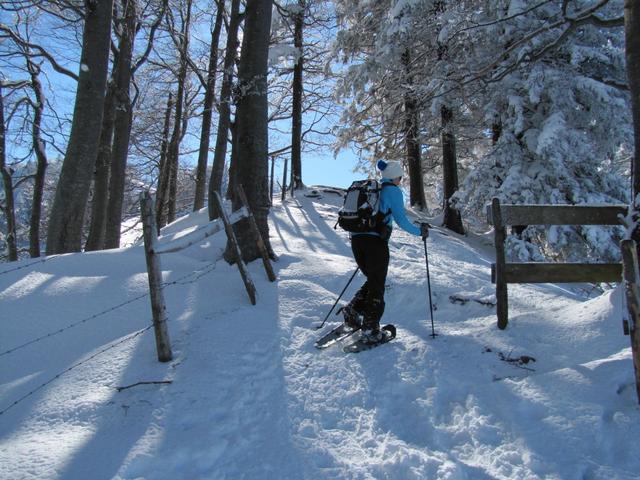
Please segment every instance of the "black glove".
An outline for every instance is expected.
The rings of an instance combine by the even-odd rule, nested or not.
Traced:
[[[420,229],[420,233],[423,240],[427,239],[429,236],[429,228],[431,228],[431,225],[427,223],[420,223],[419,225]]]

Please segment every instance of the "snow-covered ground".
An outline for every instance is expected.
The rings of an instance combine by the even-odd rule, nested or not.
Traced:
[[[590,299],[556,285],[510,285],[510,326],[503,332],[496,328],[493,286],[490,281],[491,248],[479,237],[461,237],[435,228],[428,243],[436,338],[431,337],[424,250],[421,240],[396,229],[392,238],[385,321],[397,324],[398,338],[380,348],[354,355],[343,353],[339,345],[319,352],[313,344],[322,332],[316,329],[355,269],[345,232],[333,229],[340,196],[324,191],[319,199],[301,195],[271,209],[270,240],[280,260],[273,264],[279,279],[271,284],[258,260],[248,266],[258,291],[257,306],[251,306],[236,268],[219,259],[225,242],[222,233],[186,250],[162,256],[173,360],[163,364],[156,360],[143,251],[140,246],[111,251],[66,255],[1,265],[0,279],[0,479],[506,479],[640,479],[640,419],[628,338],[622,335],[622,295],[619,288]],[[206,220],[205,212],[183,218],[163,230],[162,243],[183,235]],[[359,274],[344,297],[350,297],[363,280]],[[338,320],[332,315],[325,330]]]

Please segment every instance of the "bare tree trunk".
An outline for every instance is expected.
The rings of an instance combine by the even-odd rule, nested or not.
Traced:
[[[132,118],[132,103],[130,95],[130,89],[132,74],[132,57],[136,31],[136,0],[125,0],[124,5],[124,20],[119,45],[119,50],[115,82],[115,109],[114,130],[111,166],[109,184],[109,199],[107,207],[105,239],[105,248],[119,248],[120,242],[126,170]]]
[[[112,151],[112,142],[114,126],[115,107],[114,98],[114,87],[113,82],[110,82],[105,96],[103,119],[99,143],[98,153],[94,172],[93,191],[93,195],[91,209],[91,218],[89,232],[85,246],[85,251],[91,251],[100,250],[104,248],[106,228],[106,220],[108,200],[108,190]]]
[[[34,116],[32,132],[32,142],[37,161],[36,173],[35,176],[30,218],[29,249],[31,258],[40,257],[40,227],[45,176],[48,163],[45,146],[41,136],[41,127],[45,102],[45,98],[41,83],[39,79],[40,68],[29,59],[27,59],[27,65],[31,78],[31,85],[36,101],[36,105],[34,105]]]
[[[223,80],[221,88],[217,135],[213,164],[209,183],[208,208],[210,221],[219,217],[214,199],[213,192],[217,191],[221,193],[227,149],[231,124],[231,112],[232,90],[238,43],[238,31],[241,20],[239,12],[240,0],[232,0],[224,62]]]
[[[459,189],[456,152],[456,145],[452,122],[453,118],[453,113],[451,109],[446,106],[441,106],[442,132],[443,166],[444,213],[443,226],[459,234],[465,234],[460,212],[451,206],[450,201],[453,194]]]
[[[159,170],[156,193],[156,223],[159,233],[161,228],[166,225],[167,217],[166,212],[167,208],[169,177],[170,174],[167,159],[167,154],[169,138],[169,133],[171,118],[171,113],[173,109],[173,98],[171,93],[169,93],[166,110],[161,145]]]
[[[300,8],[294,15],[294,44],[298,57],[293,71],[292,90],[292,143],[291,157],[292,179],[291,186],[292,190],[303,188],[302,177],[302,163],[301,159],[302,141],[303,92],[304,88],[303,79],[304,63],[303,34],[305,14],[305,0],[298,0],[298,5]]]
[[[421,146],[419,138],[419,113],[416,99],[412,91],[413,80],[413,76],[411,72],[411,59],[409,50],[405,50],[402,55],[402,62],[405,69],[405,78],[408,88],[404,95],[404,112],[405,116],[404,127],[407,165],[409,169],[410,189],[410,205],[415,206],[421,209],[426,209],[426,199],[425,195],[421,161]]]
[[[625,22],[626,52],[626,58],[628,81],[631,98],[635,143],[634,154],[631,167],[632,173],[632,191],[633,197],[632,201],[635,201],[640,191],[640,5],[637,1],[631,0],[625,0],[624,10]],[[634,238],[637,242],[640,238]],[[638,232],[638,237],[640,237],[640,232]]]
[[[218,47],[224,13],[224,0],[217,2],[217,11],[216,18],[212,34],[208,70],[207,83],[205,91],[198,161],[196,172],[196,183],[194,205],[193,210],[197,211],[204,207],[204,201],[206,189],[206,173],[210,142],[211,123],[213,111],[213,106],[215,95],[215,83],[217,70],[218,56]]]
[[[49,228],[47,240],[47,254],[81,251],[82,232],[84,217],[91,181],[96,160],[102,117],[108,66],[113,0],[100,0],[98,1],[86,1],[85,19],[79,77],[75,102],[72,127],[66,153],[57,187],[49,222]]]
[[[0,84],[0,173],[2,176],[5,195],[5,203],[2,208],[5,214],[7,226],[6,242],[9,261],[16,261],[18,257],[16,239],[16,223],[14,201],[13,182],[11,173],[6,164],[6,131],[4,115],[4,102],[1,82]]]
[[[175,116],[173,130],[168,149],[167,158],[169,173],[168,204],[168,212],[167,221],[170,223],[175,220],[176,212],[177,182],[177,175],[179,163],[179,148],[182,135],[181,130],[183,118],[183,112],[188,60],[187,62],[192,1],[186,0],[186,6],[187,10],[178,39],[176,41],[174,32],[174,40],[179,51],[179,59],[180,65],[177,79],[178,83],[175,107]]]
[[[179,166],[179,156],[177,151],[174,155],[169,155],[168,158],[169,177],[167,209],[167,222],[171,223],[176,219],[177,196],[177,182]]]
[[[238,147],[236,121],[230,123],[229,131],[231,138],[231,144],[232,150],[228,173],[228,182],[227,191],[225,197],[228,200],[233,200],[236,189],[236,185],[240,183],[237,177],[236,173],[238,170]]]
[[[268,251],[272,251],[269,241],[269,231],[267,219],[270,206],[268,190],[268,116],[267,83],[268,54],[273,0],[248,0],[246,8],[246,18],[238,79],[240,89],[243,93],[238,99],[236,118],[237,168],[235,175],[236,181],[243,186],[247,194],[249,206],[255,217],[259,229]],[[237,229],[238,237],[244,260],[248,261],[262,257],[247,222],[242,222]],[[228,243],[224,258],[231,262],[235,260]],[[234,195],[233,208],[239,208],[241,202]]]

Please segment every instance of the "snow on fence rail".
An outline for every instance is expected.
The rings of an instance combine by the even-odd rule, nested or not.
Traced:
[[[255,237],[258,248],[261,253],[265,270],[270,281],[275,281],[276,277],[273,271],[266,248],[254,218],[248,206],[248,202],[242,187],[238,186],[236,190],[243,206],[229,216],[224,208],[219,192],[214,192],[214,199],[220,218],[215,220],[187,235],[163,246],[158,245],[157,231],[154,214],[155,210],[153,201],[148,191],[142,194],[140,200],[144,242],[154,328],[155,333],[158,361],[165,362],[172,360],[172,354],[167,326],[166,304],[162,290],[162,270],[159,255],[178,251],[200,242],[206,238],[224,230],[235,254],[235,260],[252,305],[256,305],[256,293],[255,286],[244,263],[237,239],[233,230],[233,224],[245,218],[250,222],[250,227]]]
[[[213,221],[182,237],[174,240],[156,248],[153,253],[161,254],[177,252],[196,244],[207,238],[216,234],[224,229],[224,225],[220,222]],[[248,209],[244,206],[229,215],[229,222],[233,224],[242,219],[248,217]]]

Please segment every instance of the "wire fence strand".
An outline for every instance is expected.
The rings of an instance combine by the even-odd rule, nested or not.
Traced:
[[[92,360],[102,354],[126,342],[135,338],[144,333],[153,327],[153,323],[146,327],[131,334],[122,339],[99,351],[83,360],[76,363],[59,373],[33,390],[29,392],[13,402],[8,406],[2,410],[0,410],[0,416],[6,413],[6,412],[37,392],[50,384],[65,374]]]
[[[0,276],[13,272],[23,269],[31,267],[38,264],[44,263],[53,259],[57,258],[59,255],[49,255],[51,256],[46,256],[38,260],[6,270],[0,272]]]
[[[147,292],[136,297],[85,318],[82,319],[57,330],[53,331],[34,339],[0,353],[0,357],[7,355],[33,344],[62,333],[70,329],[88,322],[136,301],[149,295]]]
[[[57,374],[48,380],[19,398],[0,411],[0,417],[8,411],[39,391],[49,385],[62,376],[120,345],[141,335],[151,329],[155,325],[151,324],[141,329],[130,334],[118,341],[104,348],[92,355],[76,363]],[[145,293],[72,323],[64,327],[46,334],[0,353],[0,357],[5,356],[46,339],[57,335],[109,313],[150,295],[148,291]],[[161,290],[174,285],[185,285],[194,283],[215,270],[217,264],[217,260],[200,269],[193,271],[177,279],[170,282],[166,282],[161,285]],[[0,276],[12,272],[33,266],[39,264],[56,257],[56,256],[43,257],[43,258],[37,261],[1,272]]]
[[[0,352],[0,357],[8,355],[26,347],[57,335],[121,308],[145,297],[149,296],[149,291],[145,293],[99,312],[79,320],[57,330],[45,334],[2,352]],[[173,281],[161,284],[161,291],[167,287],[175,285],[184,285],[194,283],[201,278],[215,270],[216,262],[211,262],[209,265],[201,269],[189,273]],[[188,277],[193,277],[193,279],[187,281]]]

